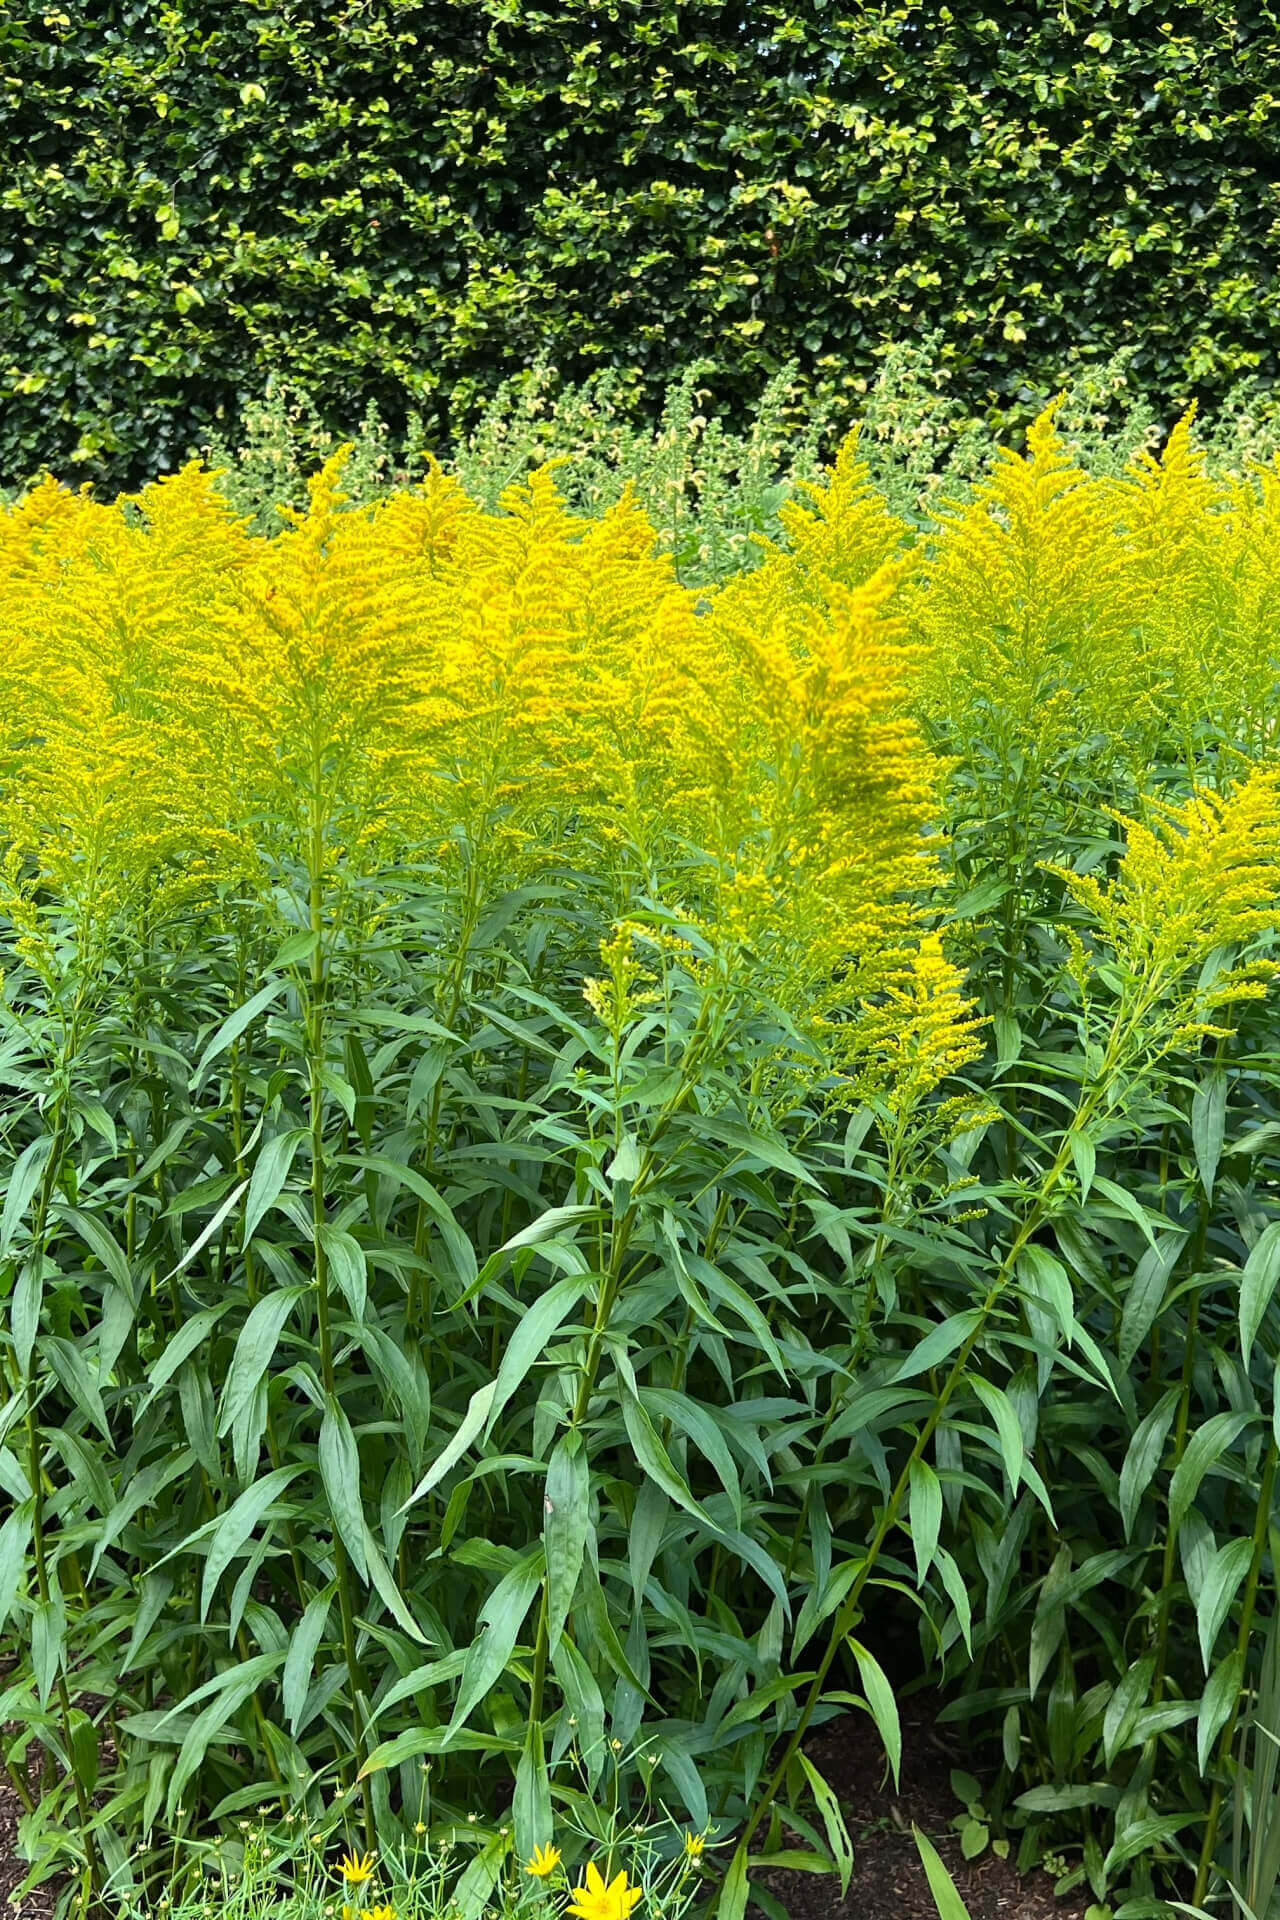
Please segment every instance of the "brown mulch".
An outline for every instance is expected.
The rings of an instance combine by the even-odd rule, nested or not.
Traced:
[[[1012,1860],[1002,1860],[989,1849],[972,1862],[964,1861],[952,1820],[963,1811],[950,1785],[951,1770],[978,1771],[951,1729],[936,1726],[930,1702],[913,1700],[902,1703],[903,1754],[900,1791],[887,1780],[882,1745],[869,1718],[851,1714],[824,1727],[807,1742],[806,1752],[840,1798],[856,1856],[848,1893],[842,1901],[835,1878],[788,1871],[770,1873],[766,1884],[787,1908],[792,1920],[937,1920],[937,1914],[912,1833],[913,1822],[931,1839],[949,1870],[973,1920],[1081,1920],[1087,1899],[1056,1900],[1051,1879],[1040,1870],[1022,1878]]]
[[[973,1920],[1082,1920],[1084,1902],[1055,1900],[1050,1879],[1040,1871],[1022,1879],[1013,1864],[988,1851],[974,1862],[964,1862],[951,1821],[961,1810],[949,1783],[952,1768],[974,1769],[950,1730],[936,1727],[928,1702],[907,1702],[903,1712],[903,1765],[900,1791],[884,1783],[884,1752],[868,1718],[850,1715],[821,1729],[808,1744],[809,1755],[840,1797],[855,1848],[855,1865],[847,1896],[841,1901],[837,1882],[831,1877],[774,1871],[766,1883],[788,1909],[792,1920],[938,1920],[911,1830],[914,1821],[933,1840],[955,1880]],[[17,1818],[21,1807],[8,1780],[0,1772],[0,1917],[26,1869],[16,1856]],[[45,1885],[28,1894],[14,1912],[23,1920],[52,1920],[57,1888]]]
[[[24,1920],[50,1920],[55,1910],[57,1895],[56,1887],[46,1884],[28,1893],[21,1902],[10,1908],[13,1891],[24,1879],[28,1870],[26,1863],[19,1859],[16,1848],[18,1821],[22,1806],[7,1776],[0,1770],[0,1914],[8,1911]]]

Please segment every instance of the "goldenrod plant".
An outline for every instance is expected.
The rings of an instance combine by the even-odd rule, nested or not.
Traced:
[[[709,1894],[735,1920],[777,1864],[850,1875],[850,1835],[805,1736],[840,1710],[867,1714],[897,1771],[900,1676],[929,1677],[968,1726],[994,1827],[1101,1903],[1148,1902],[1188,1867],[1214,1886],[1236,1767],[1236,1696],[1259,1672],[1258,1593],[1269,1591],[1280,1258],[1273,980],[1280,885],[1280,781],[1267,686],[1275,476],[1213,478],[1188,420],[1164,452],[1094,470],[1073,457],[1058,408],[927,536],[876,487],[865,433],[773,513],[751,567],[691,574],[633,486],[591,505],[523,461],[490,492],[431,462],[417,482],[364,493],[340,448],[265,532],[198,463],[111,505],[45,483],[0,519],[0,910],[3,1127],[0,1623],[14,1658],[0,1700],[31,1885],[61,1873],[67,1899],[147,1913],[220,1843],[244,1887],[240,1821],[345,1844],[351,1864],[445,1857],[479,1823],[464,1869],[413,1895],[402,1873],[344,1904],[412,1915],[576,1900],[575,1920],[623,1920]],[[617,1834],[662,1829],[644,1872]]]

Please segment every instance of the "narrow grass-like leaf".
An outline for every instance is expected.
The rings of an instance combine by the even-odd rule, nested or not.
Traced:
[[[857,1662],[863,1689],[870,1710],[885,1747],[896,1789],[899,1782],[902,1753],[902,1733],[896,1700],[892,1687],[876,1659],[863,1644],[850,1635],[849,1644]]]
[[[365,1553],[365,1527],[361,1496],[359,1453],[353,1432],[341,1404],[331,1394],[326,1400],[320,1431],[318,1452],[322,1479],[333,1524],[361,1578],[367,1581],[368,1569]]]
[[[968,1909],[944,1863],[931,1842],[919,1827],[913,1824],[912,1831],[934,1903],[940,1920],[970,1920]]]
[[[278,1198],[288,1178],[299,1147],[307,1136],[303,1128],[294,1128],[273,1136],[261,1149],[254,1166],[245,1201],[242,1245],[248,1246],[259,1223]]]
[[[547,1571],[548,1639],[550,1650],[558,1644],[578,1584],[590,1526],[590,1473],[586,1449],[581,1434],[571,1430],[557,1443],[548,1465],[544,1495],[544,1536]]]
[[[215,1525],[209,1541],[201,1587],[201,1618],[206,1620],[215,1589],[222,1574],[249,1540],[262,1518],[275,1500],[282,1495],[303,1470],[299,1465],[275,1469],[242,1493]]]

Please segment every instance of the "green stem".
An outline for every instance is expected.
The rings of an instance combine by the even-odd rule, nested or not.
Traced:
[[[1157,1598],[1157,1632],[1152,1695],[1152,1707],[1160,1705],[1166,1675],[1168,1638],[1172,1611],[1172,1588],[1177,1537],[1172,1526],[1167,1526],[1164,1546],[1160,1588]],[[1189,1424],[1189,1411],[1201,1295],[1197,1292],[1193,1295],[1188,1315],[1171,1469],[1175,1473],[1184,1454]],[[1200,1254],[1195,1254],[1192,1271],[1197,1270]],[[1202,1219],[1207,1219],[1207,1207],[1202,1200]]]
[[[329,1273],[323,1230],[327,1221],[323,1064],[324,1060],[326,980],[324,956],[323,823],[318,811],[313,819],[309,867],[309,925],[313,943],[306,1008],[306,1041],[309,1087],[312,1225],[320,1367],[326,1400],[336,1404],[336,1379],[330,1318]],[[347,1552],[335,1526],[333,1540],[345,1662],[352,1699],[353,1745],[358,1778],[367,1758],[362,1709],[364,1682],[358,1655],[351,1573]],[[371,1851],[376,1851],[372,1797],[367,1777],[361,1783],[367,1844]]]
[[[1017,1259],[1046,1216],[1050,1198],[1070,1162],[1069,1130],[1030,1210],[991,1283],[976,1322],[958,1352],[886,1502],[864,1558],[831,1627],[824,1653],[781,1757],[756,1800],[739,1841],[738,1855],[745,1856],[756,1831],[770,1809],[806,1734],[820,1701],[829,1671],[858,1616],[861,1598],[909,1491],[911,1470],[924,1454],[955,1393],[990,1316],[1013,1277]],[[1091,1096],[1084,1096],[1073,1125],[1078,1129],[1091,1113]]]
[[[43,1462],[36,1408],[33,1347],[24,1386],[28,1478],[31,1487],[33,1552],[40,1605],[49,1606],[53,1591],[45,1531]],[[67,1127],[63,1094],[58,1096],[54,1129],[39,1191],[33,1225],[30,1258],[36,1265],[38,1276],[42,1279],[49,1211],[67,1140]],[[56,1683],[61,1728],[80,1822],[90,1886],[96,1900],[100,1890],[100,1865],[90,1826],[92,1808],[74,1763],[71,1729],[71,1701],[64,1674],[59,1672]]]
[[[1277,1444],[1273,1434],[1268,1444],[1254,1526],[1252,1556],[1244,1593],[1235,1651],[1242,1671],[1248,1650],[1262,1564],[1266,1549],[1272,1510],[1278,1455]],[[1231,1712],[1220,1736],[1217,1755],[1217,1776],[1213,1787],[1192,1900],[1195,1906],[1203,1906],[1216,1849],[1218,1832],[1226,1790],[1226,1772],[1244,1697],[1243,1685],[1233,1703]]]

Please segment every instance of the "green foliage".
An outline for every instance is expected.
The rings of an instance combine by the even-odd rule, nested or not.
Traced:
[[[474,497],[495,509],[504,489],[543,463],[555,462],[558,487],[576,511],[602,514],[633,489],[685,583],[718,584],[760,560],[763,542],[781,537],[781,509],[821,473],[821,458],[835,431],[835,409],[805,396],[794,361],[771,378],[738,431],[714,410],[714,394],[688,370],[667,390],[656,425],[636,419],[631,386],[609,371],[569,385],[543,360],[501,383],[444,462]],[[936,334],[888,348],[857,408],[860,455],[892,510],[905,521],[931,527],[947,504],[970,498],[990,465],[992,440],[985,424],[964,411]],[[261,397],[246,406],[235,438],[212,437],[203,450],[231,504],[261,532],[274,533],[284,524],[278,508],[303,506],[309,473],[343,443],[306,395],[272,379]],[[1118,478],[1136,453],[1159,446],[1165,429],[1131,379],[1131,354],[1121,351],[1095,367],[1075,365],[1056,418],[1073,458],[1089,473]],[[1280,435],[1276,401],[1254,381],[1237,382],[1203,436],[1206,461],[1214,473],[1237,475],[1266,460]],[[422,422],[413,415],[402,438],[370,407],[349,440],[353,450],[343,482],[354,503],[369,504],[420,472],[425,453]]]
[[[225,774],[268,877],[229,861],[215,908],[138,891],[158,822],[138,798],[144,766],[58,786],[42,862],[9,819],[3,1357],[1,1595],[21,1655],[0,1702],[13,1756],[47,1753],[50,1787],[23,1825],[35,1878],[68,1861],[138,1889],[184,1822],[230,1820],[266,1796],[284,1819],[324,1820],[340,1779],[363,1828],[395,1846],[416,1823],[424,1757],[433,1765],[432,1843],[511,1794],[485,1856],[493,1870],[564,1825],[606,1842],[611,1755],[628,1812],[660,1803],[723,1846],[720,1914],[736,1920],[770,1863],[851,1869],[840,1807],[804,1749],[810,1728],[853,1705],[899,1765],[901,1664],[944,1684],[991,1790],[966,1802],[970,1846],[993,1833],[1133,1915],[1189,1868],[1208,1886],[1236,1766],[1240,1686],[1275,1692],[1273,1515],[1280,1355],[1280,1092],[1271,979],[1280,925],[1280,793],[1273,725],[1280,473],[1214,482],[1186,426],[1156,462],[1086,473],[1047,419],[923,540],[893,520],[853,454],[778,510],[781,546],[714,594],[662,600],[664,626],[647,625],[642,573],[608,573],[608,539],[636,569],[652,536],[625,515],[568,527],[544,480],[479,514],[440,476],[370,513],[337,513],[331,473],[313,489],[314,524],[264,548],[223,528],[241,679],[201,650],[228,580],[194,573],[203,624],[143,589],[149,557],[207,567],[217,508],[191,475],[133,505],[149,532],[47,490],[7,523],[52,690],[73,641],[108,664],[105,731],[149,660],[178,659],[192,755],[240,701],[258,724],[327,617],[343,637],[258,761]],[[929,928],[897,967],[860,986],[894,926],[837,884],[860,841],[815,858],[853,806],[863,840],[914,791],[911,759],[875,760],[876,740],[918,738],[881,671],[899,657],[947,780],[921,786],[945,883],[913,882]],[[465,752],[408,783],[448,826],[384,845],[366,795],[401,738],[377,703],[452,620],[465,671],[424,651],[428,694],[480,703]],[[609,676],[690,668],[667,701],[602,733],[575,733],[612,635]],[[536,675],[554,655],[556,597],[575,567],[586,584],[567,626],[592,638],[558,707]],[[26,792],[62,704],[10,744],[5,791]],[[74,834],[81,804],[117,899],[108,939]],[[642,803],[692,739],[710,755],[677,802]],[[606,807],[580,781],[591,752],[630,771]],[[507,601],[518,698],[492,696]],[[120,873],[102,853],[113,790],[130,830]],[[385,577],[399,621],[347,633]],[[485,562],[476,599],[447,597],[464,548]],[[819,968],[813,930],[832,896],[841,910]],[[216,749],[187,783],[200,801],[219,776]],[[967,962],[981,1028],[941,941]],[[375,575],[351,564],[392,528]],[[649,723],[662,757],[626,758]]]
[[[488,1812],[459,1819],[429,1842],[431,1806],[430,1768],[422,1764],[416,1823],[405,1839],[377,1854],[365,1853],[345,1822],[340,1799],[318,1826],[272,1817],[270,1807],[260,1807],[252,1819],[239,1819],[226,1833],[192,1838],[176,1849],[169,1879],[154,1897],[107,1899],[107,1909],[122,1920],[273,1920],[329,1920],[342,1909],[365,1920],[515,1920],[567,1920],[566,1909],[592,1864],[640,1891],[643,1909],[681,1920],[704,1889],[704,1856],[698,1839],[653,1807],[640,1819],[611,1818],[606,1833],[562,1831],[562,1845],[540,1859],[538,1873],[500,1848],[501,1826]],[[368,1873],[349,1882],[342,1867]]]
[[[43,466],[112,484],[136,484],[236,418],[272,374],[322,398],[329,428],[349,426],[371,402],[400,432],[407,409],[420,411],[434,445],[465,434],[474,406],[515,369],[548,355],[574,380],[610,368],[653,414],[692,347],[708,355],[716,398],[734,423],[783,361],[800,354],[807,388],[847,420],[885,342],[934,328],[966,412],[992,424],[1026,418],[1026,385],[1056,386],[1071,356],[1131,348],[1134,380],[1163,415],[1195,395],[1220,397],[1239,375],[1274,373],[1280,299],[1273,284],[1277,216],[1270,185],[1279,27],[1273,7],[1107,0],[944,10],[918,2],[834,9],[821,0],[565,1],[546,6],[413,0],[227,8],[202,0],[167,8],[71,0],[53,10],[16,0],[0,24],[6,103],[2,225],[0,484],[19,484]]]

